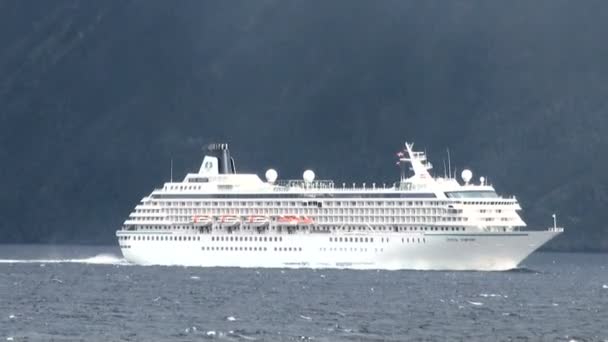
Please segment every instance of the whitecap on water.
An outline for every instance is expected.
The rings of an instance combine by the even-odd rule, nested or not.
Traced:
[[[476,306],[481,306],[484,304],[481,302],[468,301],[469,304]]]
[[[494,293],[489,294],[485,293],[482,293],[478,296],[486,298],[489,297],[503,297],[502,295],[498,294],[492,294]],[[507,298],[507,296],[503,296],[506,298]]]
[[[603,284],[602,287],[604,289],[608,289],[608,285],[607,284]]]
[[[303,315],[299,315],[300,318],[307,320],[312,320],[312,318],[308,316]]]
[[[15,339],[12,337],[7,337],[6,340],[8,341],[12,341]]]
[[[15,319],[16,316],[14,314],[10,314],[12,315],[9,315],[9,319]]]
[[[195,280],[200,280],[200,277],[196,276],[191,276],[190,279]]]
[[[253,341],[257,340],[257,338],[250,336],[245,335],[241,333],[231,330],[229,331],[228,332],[228,337],[235,337],[239,340]],[[222,336],[221,332],[220,335],[221,336]]]
[[[227,316],[226,319],[228,321],[236,321],[237,319],[233,316]]]

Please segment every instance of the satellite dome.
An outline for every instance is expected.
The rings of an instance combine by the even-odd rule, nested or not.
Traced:
[[[464,169],[461,174],[461,178],[462,178],[464,182],[468,184],[472,178],[473,174],[471,170],[468,169]]]
[[[483,177],[480,177],[480,181],[481,185],[485,185],[485,177],[481,176]]]
[[[311,170],[305,170],[303,174],[303,178],[305,182],[309,183],[313,182],[315,177],[315,173]]]
[[[276,170],[272,169],[268,169],[265,174],[266,180],[270,183],[274,183],[276,180],[278,176],[278,174]]]

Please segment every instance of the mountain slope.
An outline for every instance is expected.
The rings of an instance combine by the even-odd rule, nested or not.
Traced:
[[[569,1],[524,2],[499,4],[478,1],[452,2],[300,2],[102,1],[61,0],[45,3],[0,1],[0,102],[0,176],[5,190],[0,194],[1,242],[67,242],[112,243],[114,231],[140,198],[168,178],[171,158],[179,175],[197,168],[203,143],[222,140],[230,142],[240,170],[261,172],[270,166],[278,168],[281,177],[299,177],[304,168],[312,168],[323,178],[393,183],[397,176],[392,154],[407,139],[425,147],[438,166],[448,146],[459,169],[470,166],[478,176],[485,175],[505,194],[516,194],[526,208],[524,215],[533,227],[549,226],[555,210],[568,232],[551,246],[565,250],[608,250],[608,230],[605,211],[608,189],[606,151],[608,120],[608,47],[603,42],[607,26],[603,16],[608,4],[598,1],[582,5]]]

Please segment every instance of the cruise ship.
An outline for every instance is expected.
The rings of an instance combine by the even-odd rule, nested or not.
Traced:
[[[474,182],[472,171],[463,169],[459,180],[453,175],[437,177],[430,173],[432,167],[424,152],[414,150],[413,144],[406,143],[395,159],[402,172],[399,181],[392,184],[376,183],[350,184],[315,179],[313,170],[304,170],[302,180],[277,180],[278,174],[274,169],[267,170],[263,181],[257,174],[238,174],[227,144],[211,144],[205,148],[206,154],[197,173],[188,173],[182,181],[166,183],[143,198],[116,233],[124,258],[132,264],[210,267],[314,268],[444,270],[507,270],[516,268],[529,255],[548,241],[564,231],[555,224],[549,228],[529,230],[519,214],[521,207],[515,197],[499,195],[483,176]]]

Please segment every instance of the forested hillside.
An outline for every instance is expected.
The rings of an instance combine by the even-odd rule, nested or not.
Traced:
[[[239,170],[262,173],[268,167],[278,168],[280,177],[299,177],[305,168],[313,168],[320,178],[391,183],[399,176],[392,158],[406,139],[426,149],[441,175],[446,148],[450,148],[453,164],[489,178],[502,194],[515,194],[522,203],[526,220],[535,229],[551,225],[554,211],[568,232],[549,245],[550,249],[608,251],[608,137],[608,46],[606,42],[608,1],[538,1],[493,2],[483,1],[257,1],[65,0],[43,1],[1,0],[0,11],[0,242],[114,243],[114,232],[140,198],[169,178],[170,159],[174,160],[176,177],[198,168],[203,144],[216,141],[229,142]]]

